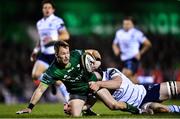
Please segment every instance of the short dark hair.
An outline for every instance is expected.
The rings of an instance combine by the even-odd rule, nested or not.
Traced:
[[[43,0],[41,4],[42,8],[44,4],[49,4],[47,3],[51,4],[54,9],[55,9],[55,5],[53,1],[51,0]]]
[[[128,20],[132,21],[133,24],[136,24],[135,18],[132,16],[127,16],[122,19],[124,20]]]
[[[59,52],[59,48],[62,47],[69,47],[69,44],[67,42],[60,40],[59,40],[55,42],[54,45],[54,49],[57,54]]]

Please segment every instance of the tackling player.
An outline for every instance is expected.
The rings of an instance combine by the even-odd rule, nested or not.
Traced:
[[[115,55],[118,56],[120,55],[121,60],[123,64],[123,66],[122,73],[124,74],[135,83],[139,83],[138,82],[134,75],[137,71],[139,63],[140,60],[142,55],[151,47],[151,42],[146,38],[142,32],[134,27],[134,21],[132,17],[125,17],[123,21],[123,28],[118,30],[116,33],[115,38],[113,42],[112,47],[113,50]],[[140,46],[142,43],[142,47],[140,50]]]
[[[55,55],[54,46],[54,41],[61,40],[69,40],[69,34],[66,29],[64,25],[64,23],[62,19],[54,15],[55,10],[55,6],[53,2],[50,0],[45,0],[43,1],[42,2],[42,8],[43,18],[38,21],[37,23],[37,27],[40,38],[40,39],[37,44],[37,45],[34,49],[31,56],[31,61],[35,61],[35,63],[32,72],[32,76],[33,80],[35,80],[39,79],[43,72],[47,70],[47,69],[54,59],[54,53]],[[63,84],[59,86],[60,90],[64,96],[65,97],[67,98],[66,100],[68,100],[68,98],[67,93],[65,89],[65,87]],[[56,94],[56,89],[54,85],[52,85],[53,93],[54,94]],[[38,57],[36,56],[38,55]],[[37,60],[36,58],[37,57]]]
[[[95,74],[100,78],[102,78],[102,81],[92,82],[90,82],[90,88],[95,91],[99,90],[101,88],[106,88],[110,90],[114,90],[112,94],[112,95],[116,101],[123,101],[136,107],[142,108],[145,109],[152,109],[153,111],[160,112],[173,112],[180,113],[180,106],[172,105],[168,105],[168,106],[160,104],[158,103],[160,103],[171,98],[171,97],[176,96],[180,94],[180,82],[175,81],[165,82],[159,84],[141,85],[135,84],[130,81],[125,75],[118,70],[114,68],[108,68],[105,72],[99,71],[100,72]]]
[[[98,60],[94,62],[94,69],[96,69],[100,66],[101,62],[97,59],[101,59],[101,57],[99,53],[95,50],[85,50],[87,51],[81,50],[74,50],[70,52],[69,50],[69,46],[66,42],[62,41],[57,41],[55,44],[55,59],[51,65],[47,70],[42,76],[41,78],[41,82],[37,89],[35,91],[30,101],[30,103],[27,108],[26,108],[15,113],[20,114],[27,113],[31,113],[31,112],[33,108],[39,100],[50,84],[54,84],[57,81],[62,81],[65,85],[67,89],[70,94],[70,97],[69,104],[71,108],[71,115],[74,116],[80,116],[82,111],[82,109],[86,101],[87,101],[88,95],[90,93],[89,84],[88,82],[93,81],[97,81],[97,79],[94,73],[87,72],[82,66],[81,57],[85,52],[89,52],[91,54]],[[126,103],[122,102],[118,102],[113,99],[111,95],[108,91],[107,89],[102,89],[98,91],[97,90],[97,95],[100,96],[103,101],[108,107],[112,109],[128,111],[134,113],[140,113],[140,110]]]

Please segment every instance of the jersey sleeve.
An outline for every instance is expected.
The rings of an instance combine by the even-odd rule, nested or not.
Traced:
[[[43,74],[40,78],[41,82],[42,82],[48,85],[53,84],[56,82],[56,73],[55,75],[54,70],[52,66],[50,66]]]
[[[60,19],[56,19],[54,22],[56,25],[57,30],[58,28],[58,31],[64,30],[65,28],[64,21],[63,20],[59,18]]]
[[[145,35],[144,37],[144,34],[140,31],[139,30],[138,36],[137,40],[138,38],[138,42],[142,43],[141,44],[147,39]]]
[[[76,50],[71,51],[71,54],[82,55],[84,55],[82,54],[86,51],[84,50],[74,49]]]
[[[116,76],[119,76],[119,71],[116,69],[111,69],[109,72],[109,78],[111,79]]]

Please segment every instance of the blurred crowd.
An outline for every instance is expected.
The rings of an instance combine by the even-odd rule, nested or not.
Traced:
[[[0,102],[5,102],[6,104],[10,104],[20,102],[25,102],[30,99],[31,94],[35,88],[35,86],[31,78],[31,74],[33,63],[29,61],[30,55],[33,48],[29,43],[23,42],[19,42],[19,43],[11,41],[3,40],[3,38],[0,42],[0,54],[1,58],[0,65]],[[150,80],[149,83],[159,83],[164,81],[175,80],[180,80],[180,40],[177,38],[170,35],[163,36],[148,34],[147,36],[152,43],[152,47],[147,54],[142,57],[142,61],[140,66],[138,70],[137,77],[139,77],[139,80]],[[108,38],[103,38],[93,34],[92,33],[91,37],[75,36],[71,36],[70,45],[72,49],[83,49],[94,48],[100,51],[102,55],[102,68],[109,67],[115,67],[121,69],[121,63],[119,57],[115,57],[112,51],[111,45],[112,45],[113,36]]]

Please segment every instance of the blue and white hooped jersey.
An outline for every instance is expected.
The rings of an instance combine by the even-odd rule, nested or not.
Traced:
[[[124,61],[132,58],[139,53],[139,49],[141,44],[145,41],[146,37],[144,36],[142,32],[134,28],[131,29],[127,31],[126,31],[123,29],[119,29],[116,33],[115,38],[113,42],[113,43],[118,45],[120,47],[121,55],[120,57],[122,61]]]
[[[107,70],[103,72],[103,81],[110,80],[111,80],[116,76],[120,76],[122,80],[122,82],[118,90],[117,88],[113,94],[112,93],[113,98],[117,101],[123,101],[128,103],[134,106],[135,106],[139,107],[143,100],[146,94],[146,90],[143,85],[138,85],[133,83],[123,74],[117,69],[113,68],[108,68]]]
[[[47,47],[44,46],[48,43],[48,39],[50,38],[55,41],[58,40],[59,33],[57,32],[65,29],[64,23],[62,19],[58,17],[53,14],[48,17],[49,18],[43,19],[45,18],[40,19],[37,23],[37,27],[40,38],[41,53],[42,52],[46,54],[54,54],[55,52],[54,53],[54,48],[53,46]]]

